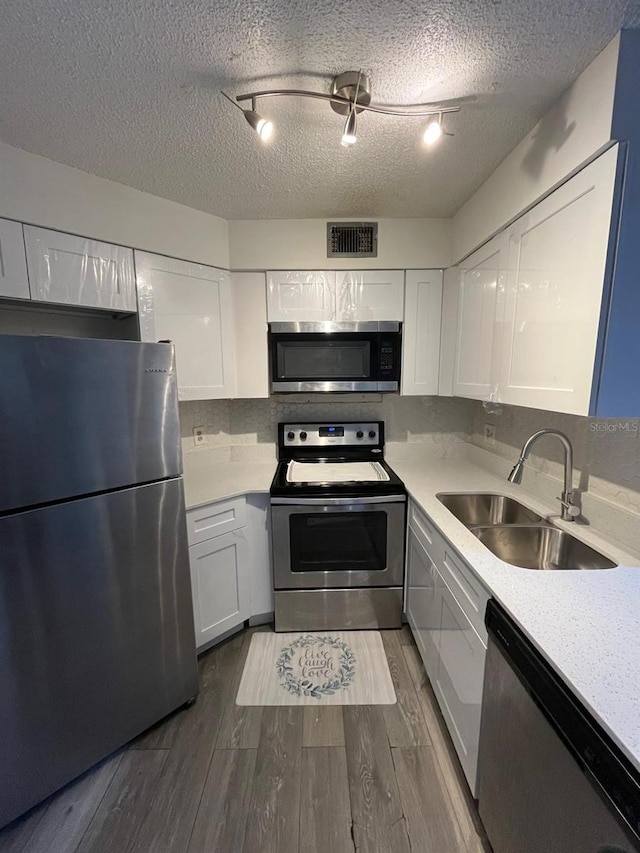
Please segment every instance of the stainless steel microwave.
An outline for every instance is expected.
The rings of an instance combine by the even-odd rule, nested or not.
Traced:
[[[356,392],[393,392],[399,390],[401,355],[401,323],[377,321],[338,323],[328,322],[275,323],[269,324],[269,343],[271,390],[275,393]]]

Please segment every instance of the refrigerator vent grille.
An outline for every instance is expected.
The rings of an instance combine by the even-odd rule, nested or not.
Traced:
[[[344,223],[327,223],[327,258],[354,258],[377,257],[378,223],[374,222]]]

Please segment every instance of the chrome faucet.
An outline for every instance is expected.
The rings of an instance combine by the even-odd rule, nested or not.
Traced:
[[[531,435],[524,444],[519,458],[508,476],[508,481],[517,484],[521,483],[524,464],[528,457],[534,443],[544,435],[553,435],[560,440],[564,449],[564,489],[559,499],[561,503],[561,519],[568,521],[574,521],[576,517],[580,515],[581,509],[578,503],[574,502],[573,485],[573,449],[569,439],[562,431],[551,429],[542,429]]]

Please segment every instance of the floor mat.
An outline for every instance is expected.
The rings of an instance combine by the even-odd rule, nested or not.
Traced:
[[[381,636],[377,631],[330,631],[326,632],[290,633],[256,632],[252,638],[236,700],[237,705],[298,705],[302,706],[395,704],[396,697]]]

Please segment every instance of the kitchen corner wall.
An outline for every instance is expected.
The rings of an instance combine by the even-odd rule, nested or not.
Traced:
[[[463,399],[428,397],[402,397],[395,395],[379,395],[373,400],[343,400],[334,397],[326,401],[302,402],[293,398],[276,397],[265,399],[180,402],[180,413],[183,452],[192,464],[199,456],[205,461],[275,461],[276,453],[277,425],[279,421],[384,420],[387,446],[397,456],[419,448],[426,455],[442,458],[459,454],[469,437],[468,430],[471,420],[471,402]],[[206,444],[194,447],[193,432],[194,427],[201,427],[206,437]]]
[[[559,429],[568,435],[574,448],[574,482],[581,490],[584,515],[598,530],[623,545],[640,552],[640,419],[599,420],[520,407],[500,406],[497,413],[487,412],[480,401],[472,401],[469,457],[505,477],[518,457],[523,444],[532,433],[543,428]],[[559,506],[556,500],[563,477],[563,450],[560,442],[552,438],[540,438],[524,468],[523,487],[537,494],[551,504]],[[495,428],[494,444],[485,437],[485,427],[488,423]]]

